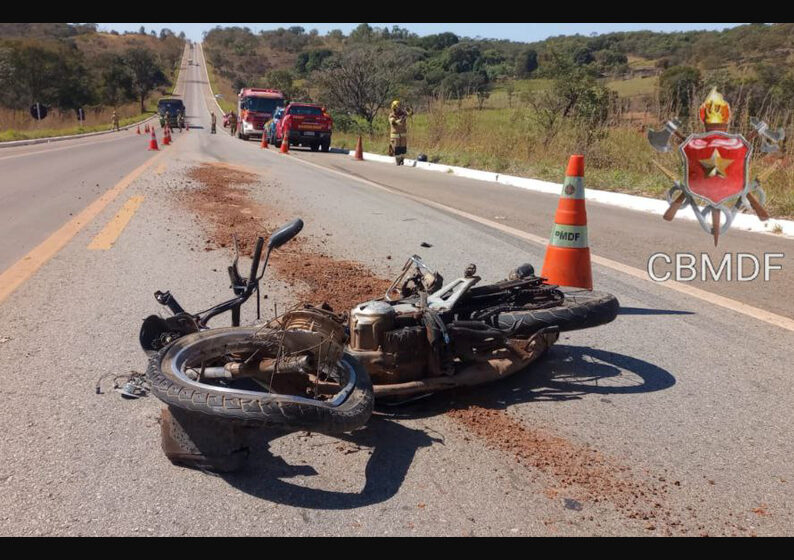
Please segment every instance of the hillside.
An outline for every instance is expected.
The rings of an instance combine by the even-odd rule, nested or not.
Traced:
[[[145,111],[152,110],[154,101],[165,92],[170,91],[184,47],[184,39],[168,32],[155,36],[148,33],[99,33],[93,24],[38,23],[1,23],[0,28],[0,139],[5,140],[77,131],[76,108],[82,107],[86,115],[85,125],[87,129],[109,125],[113,108],[117,110],[123,122],[132,120]],[[52,109],[46,119],[40,122],[31,119],[27,109],[36,100]]]
[[[645,128],[677,115],[689,130],[697,130],[696,109],[712,85],[721,88],[733,106],[736,126],[746,128],[749,115],[764,118],[773,126],[787,127],[790,138],[794,101],[794,24],[748,24],[721,32],[656,33],[643,31],[593,36],[562,36],[532,43],[459,37],[449,32],[420,37],[402,28],[382,29],[362,24],[348,35],[336,30],[324,35],[298,27],[255,33],[245,28],[217,28],[207,33],[204,42],[214,88],[223,94],[229,109],[237,90],[244,86],[280,88],[292,99],[313,100],[327,105],[334,118],[336,144],[352,147],[361,133],[367,147],[385,153],[387,134],[385,110],[393,97],[405,99],[416,110],[409,126],[409,154],[425,153],[432,161],[557,180],[568,153],[585,153],[588,161],[588,184],[597,188],[662,196],[671,183],[650,161],[656,157],[644,138]],[[784,164],[766,183],[770,211],[779,216],[794,216],[794,170],[788,147]],[[660,158],[671,168],[678,166],[673,156]],[[759,170],[770,163],[757,161]]]

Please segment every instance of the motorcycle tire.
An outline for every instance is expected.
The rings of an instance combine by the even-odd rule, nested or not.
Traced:
[[[298,396],[216,386],[192,380],[182,372],[182,367],[209,348],[222,348],[226,352],[240,351],[261,329],[253,327],[230,327],[203,331],[182,337],[151,357],[147,371],[152,391],[159,399],[171,406],[241,423],[247,426],[265,426],[296,429],[328,434],[337,434],[351,431],[365,424],[372,413],[374,402],[372,383],[367,372],[355,358],[345,352],[336,365],[346,371],[348,377],[342,401],[321,401]]]
[[[496,320],[498,328],[511,331],[524,336],[528,336],[543,328],[550,327],[557,327],[560,332],[564,332],[585,329],[609,323],[615,319],[619,310],[619,302],[614,295],[603,292],[562,288],[565,299],[561,305],[543,309],[521,311],[521,310],[500,313]]]

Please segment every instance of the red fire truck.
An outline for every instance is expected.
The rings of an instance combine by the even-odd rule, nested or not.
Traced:
[[[238,95],[238,111],[239,124],[237,134],[240,139],[247,140],[253,136],[262,136],[265,123],[271,119],[277,107],[285,106],[285,99],[283,93],[275,89],[243,88]]]

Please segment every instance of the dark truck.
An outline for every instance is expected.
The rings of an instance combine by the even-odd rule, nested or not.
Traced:
[[[183,102],[181,99],[167,98],[158,100],[158,113],[162,124],[164,120],[165,113],[168,112],[169,116],[169,127],[173,129],[178,127],[178,122],[177,118],[179,113],[185,111],[185,107]]]

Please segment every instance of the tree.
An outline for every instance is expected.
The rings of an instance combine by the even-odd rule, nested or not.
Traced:
[[[32,102],[56,103],[58,99],[58,86],[63,75],[64,61],[59,51],[53,48],[48,48],[32,43],[21,43],[12,48],[7,57],[8,71],[9,76],[6,80],[11,90],[3,92],[7,105],[19,109],[24,108]]]
[[[373,28],[366,23],[362,23],[351,31],[349,38],[351,42],[371,42],[374,37],[374,32]]]
[[[101,86],[100,95],[103,103],[116,107],[120,105],[125,101],[135,99],[132,76],[122,57],[120,56],[110,56],[103,63],[104,68],[101,75]]]
[[[481,56],[480,48],[476,44],[469,42],[463,43],[459,43],[447,49],[443,55],[443,68],[449,71],[459,73],[474,71]]]
[[[663,105],[669,105],[674,113],[681,116],[688,116],[691,106],[695,100],[695,96],[701,85],[701,75],[698,69],[686,66],[677,66],[666,69],[660,76],[659,83],[660,99]]]
[[[438,34],[425,36],[419,39],[419,46],[426,49],[436,51],[442,51],[458,43],[459,39],[458,36],[450,32],[446,32]]]
[[[319,69],[325,60],[333,55],[333,51],[326,49],[317,49],[315,50],[302,52],[296,57],[295,70],[301,75],[307,74]]]
[[[526,49],[520,53],[516,60],[516,76],[523,78],[530,76],[538,67],[538,53],[533,49]]]
[[[593,62],[595,59],[592,52],[589,48],[585,47],[579,47],[573,54],[573,60],[576,65],[583,66],[587,65]]]
[[[294,100],[298,93],[304,94],[295,88],[292,74],[287,70],[272,70],[265,75],[266,86],[281,91],[287,99]]]
[[[388,105],[407,75],[408,62],[399,51],[392,49],[387,50],[377,47],[359,45],[344,51],[329,60],[325,66],[313,74],[313,80],[321,90],[322,97],[335,107],[363,118],[367,123],[369,130],[373,131],[372,122],[379,111]]]
[[[551,142],[559,133],[565,121],[562,113],[567,101],[550,90],[543,90],[530,98],[529,102],[533,110],[530,114],[532,120],[541,131],[542,136],[541,140],[544,147],[548,147]]]
[[[160,67],[157,59],[153,52],[148,49],[140,47],[135,47],[126,51],[124,57],[124,61],[130,70],[132,78],[132,87],[140,102],[140,107],[141,113],[145,113],[145,100],[149,93],[157,87],[168,83],[167,79],[163,71]]]

